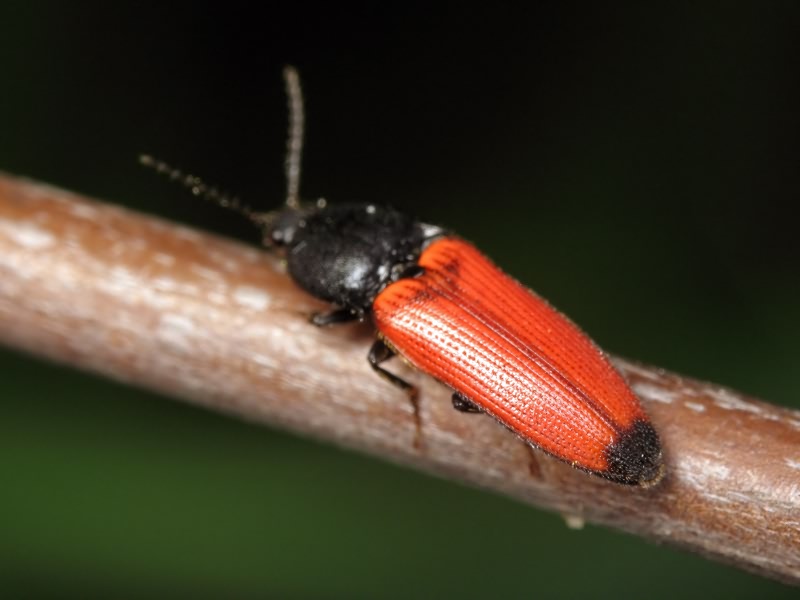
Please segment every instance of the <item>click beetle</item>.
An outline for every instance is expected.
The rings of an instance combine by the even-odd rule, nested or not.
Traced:
[[[410,394],[419,430],[419,411],[415,387],[382,367],[385,361],[397,354],[453,390],[453,406],[460,411],[487,413],[531,445],[577,468],[621,484],[648,486],[658,483],[664,472],[660,440],[638,399],[605,354],[579,328],[545,301],[499,269],[473,245],[439,226],[424,223],[392,208],[371,204],[328,205],[324,200],[310,205],[299,201],[300,162],[304,124],[303,100],[297,71],[287,66],[285,72],[290,118],[286,163],[287,197],[284,210],[261,214],[206,185],[200,180],[145,156],[141,162],[184,182],[195,194],[242,213],[262,229],[264,245],[282,250],[290,277],[308,293],[333,305],[331,312],[313,316],[312,322],[319,326],[369,319],[377,329],[377,339],[367,357],[375,372]]]

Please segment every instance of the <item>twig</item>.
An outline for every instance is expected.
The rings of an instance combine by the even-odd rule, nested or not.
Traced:
[[[396,362],[393,368],[420,386],[424,444],[415,450],[413,414],[404,394],[373,375],[365,359],[372,332],[367,324],[320,330],[308,324],[307,316],[322,306],[294,287],[272,255],[214,236],[96,202],[48,186],[0,175],[0,343],[252,420],[285,427],[449,478],[484,487],[581,520],[602,523],[661,542],[666,542],[787,582],[800,583],[800,413],[752,400],[730,390],[620,360],[618,364],[644,402],[662,439],[669,473],[654,489],[633,489],[593,478],[538,453],[534,470],[526,446],[490,419],[455,413],[444,387]]]

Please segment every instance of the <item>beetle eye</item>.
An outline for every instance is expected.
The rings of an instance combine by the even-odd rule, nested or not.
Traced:
[[[267,227],[267,236],[272,245],[279,246],[291,245],[296,237],[297,230],[306,226],[306,221],[297,210],[287,210],[275,215]]]

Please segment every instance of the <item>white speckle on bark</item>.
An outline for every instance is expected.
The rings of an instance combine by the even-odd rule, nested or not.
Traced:
[[[633,385],[634,391],[638,394],[649,399],[670,405],[675,400],[676,396],[674,392],[651,384],[643,383],[637,383]]]
[[[192,264],[190,268],[192,272],[205,279],[212,282],[219,283],[225,281],[221,274],[217,271],[212,269],[207,268],[197,264]]]
[[[257,288],[249,286],[237,286],[234,291],[233,298],[239,305],[256,310],[263,310],[267,308],[269,304],[269,297],[261,290]]]
[[[163,341],[175,347],[185,350],[191,350],[193,347],[193,339],[196,329],[194,321],[184,316],[171,313],[165,313],[161,318],[157,326],[156,335]]]
[[[156,252],[153,258],[155,262],[163,266],[171,266],[176,262],[175,256],[161,252]]]
[[[41,250],[53,246],[56,241],[55,237],[47,231],[29,224],[25,224],[4,222],[0,222],[0,228],[5,236],[9,238],[16,244],[24,248],[31,250]]]
[[[253,352],[248,357],[254,362],[260,366],[262,366],[272,370],[276,369],[280,367],[280,362],[273,357],[267,355]]]
[[[218,305],[226,305],[228,302],[228,298],[225,294],[218,292],[207,292],[206,298],[211,302]]]
[[[713,400],[716,405],[720,408],[728,410],[737,410],[760,415],[764,412],[757,406],[744,401],[724,388],[718,388],[710,391],[709,395]]]
[[[694,402],[686,401],[685,400],[684,405],[691,410],[700,413],[704,412],[707,408],[702,404]]]
[[[727,410],[735,410],[751,414],[757,417],[775,421],[781,421],[796,429],[800,429],[800,421],[795,419],[778,414],[756,403],[750,402],[732,392],[725,388],[720,387],[711,389],[708,394],[717,407]]]
[[[640,367],[635,364],[619,359],[615,359],[614,361],[622,370],[633,373],[640,377],[650,380],[658,381],[658,376],[651,371],[651,370]]]
[[[220,268],[231,274],[239,273],[240,265],[223,254],[213,250],[209,250],[208,253],[209,258]]]
[[[78,203],[70,205],[70,212],[75,216],[83,219],[90,220],[95,218],[98,213],[97,209],[87,204],[76,204]]]
[[[168,277],[156,277],[151,280],[151,284],[154,289],[165,292],[173,292],[177,289],[178,285],[176,281],[172,277]]]
[[[134,287],[138,285],[140,280],[132,270],[119,266],[115,266],[110,271],[111,279],[118,285],[125,287]]]
[[[726,466],[716,459],[701,455],[699,456],[684,457],[684,462],[691,462],[691,466],[687,465],[684,471],[688,473],[702,473],[702,477],[711,477],[723,481],[729,477],[731,473],[730,467]],[[697,486],[703,488],[708,486],[702,485]]]

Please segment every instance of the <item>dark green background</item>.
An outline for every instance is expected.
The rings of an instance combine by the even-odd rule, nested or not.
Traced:
[[[385,201],[454,228],[574,318],[609,351],[799,407],[800,251],[794,214],[800,195],[800,4],[789,2],[571,5],[564,3],[523,11],[498,6],[475,12],[458,5],[414,8],[405,4],[264,6],[262,14],[231,2],[214,5],[5,1],[0,9],[0,168],[255,243],[257,235],[235,217],[203,204],[136,166],[136,155],[144,150],[231,189],[259,208],[275,207],[283,198],[282,160],[286,114],[279,69],[295,63],[304,77],[309,119],[303,191],[334,201]],[[162,595],[182,592],[289,597],[578,597],[797,597],[794,590],[691,555],[596,527],[572,532],[554,515],[365,458],[239,422],[7,351],[0,355],[0,585],[6,593]]]

